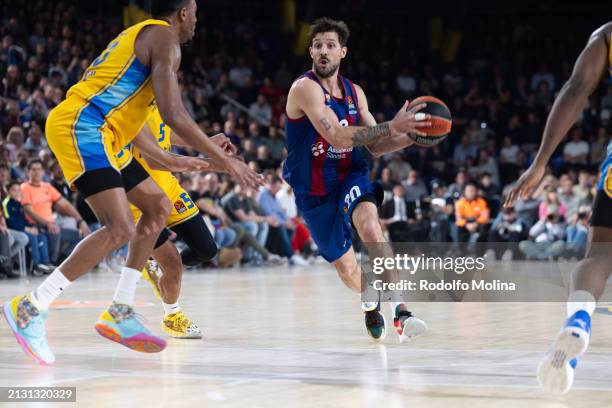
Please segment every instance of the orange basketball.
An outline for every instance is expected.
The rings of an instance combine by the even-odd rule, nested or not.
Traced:
[[[448,135],[451,129],[452,123],[452,118],[451,113],[446,104],[436,97],[430,96],[423,96],[413,100],[409,105],[408,109],[422,103],[427,103],[426,107],[419,111],[419,113],[431,114],[431,126],[418,128],[427,136],[422,136],[415,134],[408,135],[418,146],[429,147],[435,145],[443,141]]]

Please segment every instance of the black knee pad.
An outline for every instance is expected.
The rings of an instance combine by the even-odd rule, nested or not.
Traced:
[[[192,266],[199,263],[208,261],[215,257],[217,253],[217,246],[201,215],[197,215],[181,223],[176,225],[171,228],[189,247],[181,252],[181,256],[185,265]]]

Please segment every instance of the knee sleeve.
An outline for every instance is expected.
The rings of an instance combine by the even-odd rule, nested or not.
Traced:
[[[185,265],[190,266],[202,262],[210,261],[217,254],[217,246],[201,215],[197,215],[171,228],[189,247],[181,252],[181,256]]]

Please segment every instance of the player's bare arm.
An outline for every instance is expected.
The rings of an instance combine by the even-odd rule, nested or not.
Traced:
[[[612,31],[612,23],[608,23],[597,30],[591,35],[587,44],[576,61],[573,71],[569,79],[564,85],[554,103],[546,124],[541,145],[532,165],[519,179],[517,183],[508,196],[505,205],[510,207],[517,199],[528,197],[534,190],[544,175],[547,163],[554,152],[577,119],[588,99],[598,85],[607,69],[609,44],[608,40]]]
[[[378,157],[384,154],[400,150],[414,144],[414,141],[405,133],[400,133],[398,134],[394,134],[387,138],[370,144],[366,146],[367,148],[373,156]],[[376,120],[370,111],[365,93],[361,87],[357,85],[354,85],[357,94],[360,117],[360,125],[368,127],[376,126]],[[425,108],[425,103],[417,107],[419,110]],[[426,120],[425,124],[431,123]]]
[[[172,154],[165,151],[159,147],[149,127],[145,125],[133,141],[134,146],[136,146],[149,166],[153,169],[171,171],[175,172],[209,170],[210,164],[203,159]]]
[[[418,128],[427,126],[426,121],[417,121],[415,115],[423,106],[417,106],[407,111],[408,102],[397,113],[393,120],[372,126],[353,126],[343,127],[339,122],[335,114],[324,102],[324,94],[317,84],[305,77],[294,82],[289,92],[287,103],[287,113],[290,118],[298,118],[306,115],[319,134],[334,147],[345,148],[370,145],[380,140],[386,140],[394,134],[418,132]]]
[[[154,94],[164,96],[156,99],[159,110],[163,120],[187,142],[198,151],[204,152],[211,158],[222,164],[223,168],[236,180],[245,187],[255,187],[262,183],[261,176],[252,171],[245,163],[228,158],[221,148],[212,142],[208,138],[190,116],[186,110],[181,99],[177,76],[181,58],[181,53],[179,43],[175,35],[168,28],[155,26],[146,31],[137,39],[135,47],[138,58],[149,65],[151,70],[151,78]]]

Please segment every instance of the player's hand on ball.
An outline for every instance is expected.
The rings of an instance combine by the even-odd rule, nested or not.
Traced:
[[[529,198],[535,189],[536,189],[543,177],[545,172],[545,166],[541,166],[534,163],[523,173],[509,193],[504,204],[505,207],[511,207],[517,200]]]
[[[409,109],[409,102],[407,99],[405,103],[390,122],[390,129],[392,134],[415,133],[419,135],[425,136],[425,133],[421,132],[419,128],[431,126],[431,114],[420,113],[418,112],[427,106],[424,102]]]

